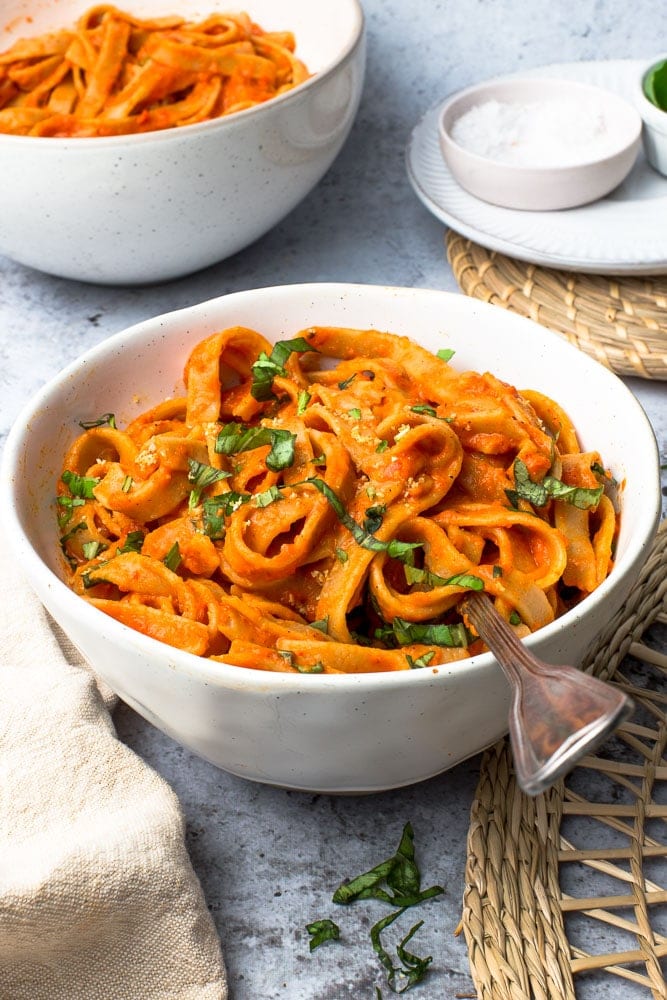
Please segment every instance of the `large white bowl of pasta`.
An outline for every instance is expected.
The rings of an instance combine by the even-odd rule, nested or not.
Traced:
[[[137,284],[174,279],[227,258],[264,235],[307,195],[336,158],[351,128],[361,96],[365,63],[364,19],[359,0],[250,0],[246,5],[215,0],[130,0],[115,7],[82,0],[44,4],[23,0],[4,0],[0,17],[0,253],[39,270],[72,279],[105,284]]]
[[[622,381],[554,334],[521,317],[456,294],[425,290],[341,284],[306,284],[237,292],[141,323],[106,340],[60,374],[33,400],[11,430],[4,454],[2,500],[6,543],[47,609],[112,689],[152,723],[206,759],[244,778],[303,790],[365,792],[413,783],[441,772],[500,738],[507,728],[508,689],[501,671],[457,609],[469,589],[484,589],[531,649],[548,661],[574,663],[626,598],[648,551],[659,517],[659,476],[656,444],[645,414]]]

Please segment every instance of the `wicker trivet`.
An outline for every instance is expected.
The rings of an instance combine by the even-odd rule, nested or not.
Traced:
[[[604,276],[561,271],[523,262],[488,250],[448,229],[446,237],[447,256],[457,282],[464,293],[526,316],[563,335],[573,344],[620,375],[662,380],[667,379],[667,275],[646,277]]]
[[[535,799],[522,794],[515,781],[508,742],[503,740],[483,755],[479,784],[471,811],[462,921],[474,983],[480,1000],[575,1000],[604,998],[665,1000],[667,996],[667,761],[664,756],[667,740],[667,524],[665,520],[633,594],[589,652],[583,668],[623,687],[636,701],[634,717],[595,755],[586,758],[564,781]]]

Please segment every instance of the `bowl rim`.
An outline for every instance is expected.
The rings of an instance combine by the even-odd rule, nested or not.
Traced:
[[[332,675],[323,674],[303,675],[244,667],[193,655],[136,631],[105,614],[79,597],[42,559],[23,530],[11,486],[20,467],[21,445],[33,415],[84,367],[93,367],[100,357],[136,339],[140,341],[174,319],[194,320],[201,309],[214,308],[219,302],[245,298],[300,295],[306,298],[321,292],[333,295],[380,292],[390,295],[456,300],[465,307],[497,316],[497,307],[454,292],[438,289],[337,282],[304,282],[239,290],[146,318],[106,338],[74,359],[26,402],[9,430],[0,464],[0,502],[5,510],[7,542],[18,558],[18,565],[30,568],[24,574],[32,590],[37,591],[32,579],[40,577],[46,590],[55,590],[70,617],[84,619],[91,631],[96,631],[102,639],[108,629],[120,650],[133,648],[147,659],[161,659],[167,667],[215,686],[240,687],[260,693],[272,688],[285,693],[317,693],[323,690],[370,691],[377,689],[399,690],[417,684],[438,683],[465,666],[468,671],[485,673],[496,661],[490,652],[426,669]],[[577,357],[579,364],[615,386],[647,430],[646,442],[652,439],[655,476],[652,511],[630,538],[623,560],[630,568],[648,551],[660,518],[659,453],[654,431],[640,403],[619,377],[552,331],[519,314],[503,312],[504,321],[519,325],[539,326],[541,337]],[[583,602],[523,640],[529,648],[576,622],[582,608],[602,604],[609,592],[617,589],[622,578],[612,572]]]
[[[632,102],[611,90],[591,83],[560,77],[525,76],[497,77],[477,83],[451,94],[439,108],[438,117],[438,129],[441,141],[452,146],[457,153],[468,158],[472,164],[505,171],[519,177],[529,175],[545,179],[550,175],[594,169],[603,166],[639,145],[642,127],[642,116]],[[546,85],[548,89],[584,93],[602,98],[610,104],[622,107],[633,124],[627,135],[610,151],[601,156],[595,156],[588,159],[551,165],[535,165],[507,163],[477,153],[463,146],[452,137],[451,129],[456,117],[449,126],[444,123],[459,102],[464,102],[475,95],[491,95],[497,89],[522,91],[525,87],[533,90],[538,86]]]
[[[141,133],[130,133],[111,136],[65,137],[18,135],[0,132],[0,142],[40,144],[52,150],[87,149],[111,149],[128,143],[131,147],[154,142],[165,142],[180,136],[204,135],[226,129],[253,118],[263,118],[275,108],[291,102],[310,90],[317,89],[349,60],[365,39],[366,18],[360,0],[345,0],[350,6],[352,17],[349,41],[328,64],[291,89],[268,100],[232,114],[176,127],[154,130]]]

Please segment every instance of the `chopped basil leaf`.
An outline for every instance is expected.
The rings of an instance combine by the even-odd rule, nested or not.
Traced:
[[[82,548],[83,554],[87,560],[93,560],[100,552],[109,547],[98,541],[90,541],[83,543]]]
[[[522,624],[522,619],[516,611],[511,611],[509,618],[509,624],[516,626]]]
[[[394,993],[403,994],[413,986],[422,981],[432,961],[432,956],[421,958],[407,951],[406,945],[423,924],[423,920],[414,925],[397,946],[396,951],[402,966],[395,967],[389,955],[381,943],[380,934],[402,914],[406,908],[402,908],[377,922],[371,929],[370,935],[373,948],[387,972],[387,982],[390,988]]]
[[[312,477],[305,480],[323,494],[333,509],[340,522],[349,530],[358,544],[369,550],[386,552],[390,557],[403,560],[409,557],[409,553],[414,549],[420,547],[422,543],[406,543],[395,539],[388,542],[384,542],[378,539],[355,521],[346,511],[340,499],[327,483],[316,477]]]
[[[390,626],[376,630],[376,638],[385,640],[392,638],[397,642],[399,646],[410,645],[415,643],[448,647],[464,648],[468,646],[471,639],[465,627],[462,623],[448,625],[442,624],[413,623],[396,616]]]
[[[211,499],[211,508],[216,500],[217,502],[217,507],[222,510],[225,516],[230,516],[234,513],[244,504],[249,502],[252,498],[252,494],[248,493],[241,493],[237,491],[230,490]]]
[[[297,415],[300,415],[304,413],[312,397],[305,389],[299,392],[297,404]]]
[[[81,521],[73,528],[68,532],[60,537],[59,542],[65,552],[65,543],[71,539],[76,533],[83,530],[87,530],[87,525],[85,521]]]
[[[335,552],[336,557],[341,563],[345,563],[348,561],[349,557],[346,551],[340,547],[336,547]]]
[[[417,583],[422,583],[430,587],[457,586],[471,590],[480,591],[484,589],[484,583],[479,577],[463,573],[444,578],[427,570],[405,564],[404,568],[406,581],[410,585]]]
[[[92,477],[82,476],[68,470],[64,470],[61,477],[62,482],[66,485],[73,496],[88,499],[94,499],[94,487],[98,485],[101,479]]]
[[[277,653],[291,665],[293,665],[294,655],[291,651],[281,650],[277,650]]]
[[[375,372],[367,369],[359,372],[355,372],[348,378],[338,383],[338,388],[342,390],[346,389],[359,375],[364,376],[369,381],[373,381],[375,378]]]
[[[502,577],[503,573],[503,568],[499,565],[494,565],[492,572],[493,578],[497,578]]]
[[[604,488],[614,490],[618,488],[618,481],[600,464],[596,462],[591,464],[591,469],[603,482]]]
[[[323,453],[317,456],[310,460],[312,464],[319,466],[326,466],[326,457],[324,453]]]
[[[85,589],[89,589],[100,584],[111,583],[102,576],[100,576],[93,578],[91,574],[96,570],[90,570],[81,574],[81,578],[84,588]],[[98,563],[96,569],[99,569],[107,563],[101,562],[103,563]]]
[[[179,544],[176,540],[162,560],[167,568],[174,572],[175,572],[181,562],[181,557]]]
[[[266,458],[266,467],[272,471],[279,471],[292,465],[294,458],[294,448],[296,435],[287,430],[264,427],[247,427],[239,423],[234,422],[226,424],[220,431],[215,442],[215,452],[229,455],[249,450],[265,445],[270,445],[270,451]]]
[[[383,453],[389,447],[389,443],[385,440],[381,440],[377,447],[375,448],[376,453]]]
[[[378,899],[388,903],[396,909],[374,924],[370,932],[371,944],[387,973],[387,983],[394,993],[403,993],[422,980],[432,960],[431,956],[421,958],[409,952],[406,946],[424,922],[417,922],[400,941],[395,949],[401,966],[395,967],[381,940],[380,934],[404,913],[406,909],[441,894],[444,890],[442,886],[435,885],[425,890],[421,890],[421,875],[415,860],[413,831],[410,823],[406,823],[397,849],[394,855],[365,873],[350,880],[345,880],[336,890],[333,896],[333,902],[347,905],[358,900]],[[382,994],[380,988],[376,987],[376,999],[381,1000]],[[312,932],[308,927],[309,933],[316,933],[320,922],[315,922]]]
[[[590,488],[570,486],[553,477],[547,476],[540,482],[536,483],[531,480],[526,465],[520,460],[516,460],[514,464],[514,473],[515,489],[504,491],[513,507],[517,508],[520,500],[525,500],[537,507],[543,507],[551,499],[562,500],[580,509],[589,509],[598,505],[604,489],[602,485],[595,488]]]
[[[130,475],[126,475],[121,488],[123,493],[128,493],[132,487],[133,483],[133,479]]]
[[[652,67],[646,75],[644,80],[643,87],[644,92],[649,101],[662,110],[667,110],[667,60],[663,60]]]
[[[202,507],[202,524],[204,534],[213,540],[219,540],[223,538],[225,533],[224,516],[224,511],[216,496],[204,500]]]
[[[386,509],[386,504],[379,504],[367,508],[365,512],[365,518],[363,522],[363,529],[369,533],[373,533],[381,527]]]
[[[266,459],[267,468],[273,471],[280,471],[293,465],[295,447],[296,435],[286,430],[272,430],[272,436],[271,449]]]
[[[361,420],[361,410],[355,406],[355,408],[351,408],[348,412],[351,418],[355,420]]]
[[[440,894],[445,890],[438,884],[425,890],[421,890],[421,875],[415,860],[414,849],[414,832],[409,822],[404,826],[400,842],[394,855],[368,871],[348,881],[344,881],[334,892],[333,902],[345,905],[361,899],[379,899],[398,907],[408,907]],[[388,887],[383,889],[383,882]]]
[[[71,519],[73,515],[74,507],[85,505],[85,500],[81,497],[59,496],[56,501],[58,505],[61,509],[58,512],[58,523],[60,527],[64,527]]]
[[[277,485],[273,485],[266,490],[253,496],[253,502],[256,507],[263,508],[275,502],[283,499],[280,489]]]
[[[125,543],[118,549],[118,553],[136,552],[140,552],[142,548],[144,539],[144,533],[141,531],[130,531],[126,537]]]
[[[338,925],[328,918],[326,918],[309,923],[306,927],[306,930],[311,937],[309,948],[311,952],[316,948],[326,941],[339,940],[340,932]]]
[[[303,666],[298,664],[294,664],[294,665],[298,672],[303,673],[311,674],[315,674],[324,672],[324,665],[319,661],[314,664]]]
[[[214,541],[222,539],[225,533],[224,517],[231,515],[245,503],[249,502],[252,498],[251,494],[241,493],[230,490],[212,497],[205,498],[202,503],[202,521],[204,533]]]
[[[435,651],[430,650],[426,652],[419,657],[415,659],[409,654],[405,654],[410,669],[422,668],[428,666],[435,655]]]
[[[329,619],[327,615],[326,617],[320,620],[314,621],[310,623],[311,627],[316,629],[320,631],[325,634],[328,634],[328,629]]]
[[[448,362],[454,355],[456,353],[454,349],[441,349],[437,351],[437,357],[443,361]]]
[[[449,416],[441,417],[433,407],[426,404],[419,404],[409,408],[414,412],[422,414],[425,414],[448,423],[452,423],[454,418],[455,417]]]
[[[286,341],[278,341],[274,346],[270,355],[261,352],[258,359],[252,366],[252,373],[251,394],[257,401],[265,401],[273,398],[272,383],[275,376],[280,375],[285,376],[287,373],[284,366],[291,353],[298,352],[310,352],[316,350],[303,338],[294,338]]]
[[[214,483],[230,476],[230,472],[216,468],[189,458],[188,463],[189,468],[188,475],[188,481],[193,483],[195,488],[191,491],[189,501],[189,508],[191,509],[199,504],[202,491],[206,488]]]
[[[114,429],[116,428],[115,415],[112,413],[107,413],[98,418],[88,421],[79,421],[79,426],[86,430],[106,425]]]

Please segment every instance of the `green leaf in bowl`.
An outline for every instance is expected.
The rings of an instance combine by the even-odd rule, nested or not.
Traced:
[[[649,70],[644,79],[643,89],[646,96],[652,103],[662,110],[667,110],[667,59],[655,65]]]

